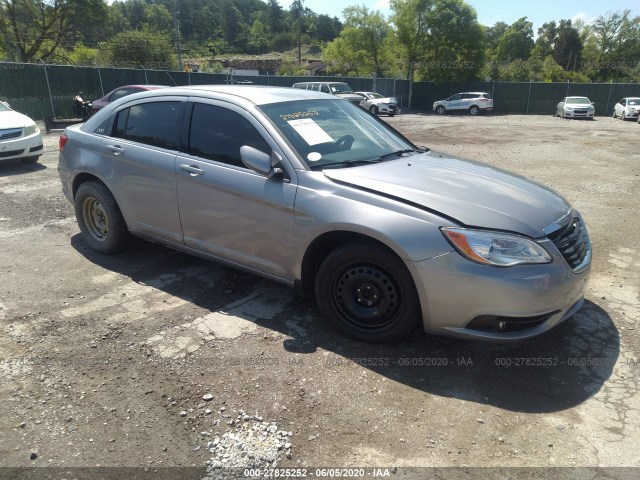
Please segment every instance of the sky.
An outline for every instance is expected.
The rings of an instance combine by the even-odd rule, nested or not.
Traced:
[[[633,15],[640,15],[640,0],[465,0],[476,9],[480,23],[490,26],[500,21],[510,24],[526,15],[534,25],[534,33],[545,21],[581,18],[588,22],[609,11],[615,11],[627,9],[631,10]],[[344,7],[350,5],[365,5],[371,10],[379,10],[387,16],[391,13],[388,0],[349,0],[345,1],[333,0],[303,0],[304,5],[319,14],[324,14],[341,17],[341,12]],[[284,0],[279,3],[286,8],[293,2]]]

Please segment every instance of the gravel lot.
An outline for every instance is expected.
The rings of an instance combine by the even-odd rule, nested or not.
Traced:
[[[640,246],[632,243],[640,237],[640,153],[638,147],[640,124],[605,118],[585,122],[538,116],[437,116],[409,114],[385,120],[414,141],[440,151],[508,169],[556,188],[581,211],[589,228],[594,248],[593,270],[585,306],[574,318],[542,337],[516,345],[504,346],[446,340],[417,333],[401,344],[371,346],[344,339],[325,325],[312,302],[298,298],[288,288],[140,240],[121,256],[100,256],[89,249],[79,234],[71,206],[62,195],[57,173],[57,134],[47,135],[41,164],[0,163],[0,463],[0,467],[147,467],[151,473],[162,467],[202,467],[188,474],[203,479],[206,466],[266,467],[363,467],[371,477],[373,467],[385,467],[399,478],[410,467],[640,467],[639,390]],[[472,470],[441,470],[438,478],[449,479],[468,471]],[[207,478],[218,478],[210,468]]]

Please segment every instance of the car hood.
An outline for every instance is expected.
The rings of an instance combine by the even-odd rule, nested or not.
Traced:
[[[395,98],[389,97],[385,97],[387,98],[381,98],[371,99],[367,101],[374,104],[396,104],[397,100]]]
[[[365,100],[361,96],[354,93],[336,93],[335,96],[346,99],[353,102],[354,101],[361,101]]]
[[[25,127],[32,124],[33,122],[29,117],[18,112],[12,111],[5,111],[0,113],[0,129],[4,129],[17,128]]]
[[[535,238],[545,237],[543,229],[567,213],[570,207],[567,201],[551,189],[514,174],[482,164],[429,152],[382,163],[358,167],[323,170],[324,174],[332,180],[354,187],[376,192],[438,213],[466,226],[515,232]]]

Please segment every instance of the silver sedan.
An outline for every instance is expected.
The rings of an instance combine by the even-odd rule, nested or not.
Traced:
[[[374,115],[384,114],[392,117],[401,113],[401,111],[398,105],[398,100],[394,97],[385,97],[379,93],[371,92],[354,92],[364,98],[360,105]]]
[[[640,121],[640,97],[627,97],[629,98],[624,98],[617,102],[614,107],[613,118],[619,118],[623,120],[628,120],[628,119]]]
[[[595,105],[586,97],[582,97],[574,96],[572,97],[566,97],[557,105],[556,116],[563,118],[584,118],[593,119],[595,115]]]
[[[59,172],[63,191],[75,207],[79,227],[86,242],[98,252],[112,254],[124,250],[131,234],[290,285],[302,294],[315,296],[320,313],[342,332],[360,340],[380,342],[401,339],[418,326],[432,334],[510,342],[536,336],[567,320],[581,307],[591,262],[591,245],[584,221],[568,202],[549,188],[486,165],[448,157],[419,147],[351,102],[319,92],[281,88],[234,86],[174,87],[132,95],[110,104],[81,126],[70,126],[60,138]]]

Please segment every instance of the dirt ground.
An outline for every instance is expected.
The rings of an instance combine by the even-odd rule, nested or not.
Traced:
[[[583,214],[593,242],[594,260],[585,306],[569,321],[540,338],[510,346],[447,340],[418,333],[400,344],[372,346],[340,337],[321,320],[313,302],[296,297],[289,288],[139,240],[124,254],[111,257],[93,253],[80,236],[71,206],[63,196],[57,172],[57,134],[45,135],[45,154],[38,165],[0,164],[0,467],[145,467],[152,472],[161,467],[204,467],[212,457],[206,445],[226,432],[241,430],[235,420],[241,410],[290,433],[290,459],[281,450],[280,467],[363,467],[371,477],[373,467],[397,468],[397,476],[413,467],[515,467],[640,467],[639,322],[640,316],[640,178],[639,124],[604,118],[584,122],[537,116],[436,116],[410,114],[386,120],[415,143],[511,170],[556,188]],[[447,479],[457,470],[442,470],[437,478]]]

